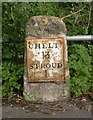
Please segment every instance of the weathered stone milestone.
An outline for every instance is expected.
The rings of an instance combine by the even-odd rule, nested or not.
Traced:
[[[55,101],[61,101],[69,97],[69,91],[67,85],[66,85],[68,73],[67,64],[68,59],[67,56],[67,49],[66,32],[66,28],[64,23],[61,19],[61,18],[50,16],[32,16],[27,23],[26,28],[26,41],[24,63],[24,95],[25,99],[32,101],[50,101],[48,102]]]

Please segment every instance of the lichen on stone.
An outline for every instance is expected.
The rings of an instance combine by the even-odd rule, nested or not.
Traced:
[[[66,34],[66,29],[65,24],[61,19],[61,18],[50,16],[33,16],[33,18],[32,16],[28,22],[27,21],[26,30],[26,37],[30,36],[33,37],[50,37],[54,35],[55,36],[63,34]]]

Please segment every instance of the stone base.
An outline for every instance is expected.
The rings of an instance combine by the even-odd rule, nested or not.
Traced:
[[[29,89],[27,86],[24,90],[24,96],[26,100],[31,101],[36,101],[51,102],[58,101],[62,101],[66,99],[70,96],[69,91],[65,83],[60,84],[52,83],[28,83]]]

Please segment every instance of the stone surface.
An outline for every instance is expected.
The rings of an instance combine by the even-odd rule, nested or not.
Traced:
[[[32,16],[28,22],[27,21],[26,30],[26,39],[28,36],[41,38],[44,37],[62,37],[66,35],[66,28],[64,23],[61,19],[61,18],[50,16],[33,16],[33,18]]]
[[[25,50],[24,69],[24,95],[25,99],[29,100],[30,101],[50,101],[48,102],[55,101],[61,101],[68,98],[70,96],[69,91],[67,84],[67,77],[68,73],[67,64],[68,59],[67,56],[67,49],[66,32],[66,28],[64,23],[60,18],[51,16],[32,16],[27,23],[26,28],[26,42],[28,38],[33,39],[33,38],[39,40],[40,38],[44,39],[48,38],[46,39],[54,38],[54,39],[58,38],[63,39],[64,43],[65,55],[65,59],[66,67],[65,65],[66,74],[66,78],[65,82],[59,81],[61,82],[56,83],[51,82],[47,82],[46,80],[45,84],[43,80],[40,84],[39,82],[35,83],[29,83],[28,73],[27,60],[27,49]],[[61,74],[61,71],[60,72]],[[56,79],[55,80],[56,82]]]

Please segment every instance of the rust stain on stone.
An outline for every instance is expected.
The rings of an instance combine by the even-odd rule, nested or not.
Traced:
[[[30,38],[27,38],[26,40],[27,62],[28,78],[28,82],[52,82],[65,81],[66,79],[66,66],[65,53],[66,55],[65,46],[64,39],[62,38],[32,38],[28,37]]]

